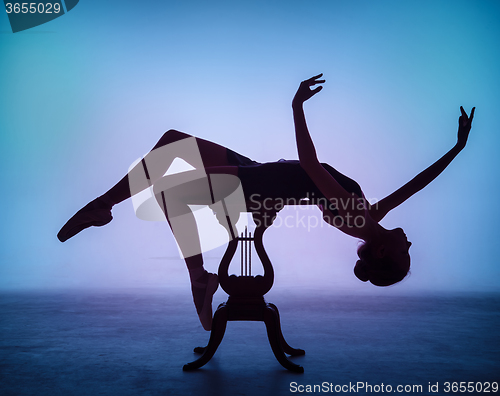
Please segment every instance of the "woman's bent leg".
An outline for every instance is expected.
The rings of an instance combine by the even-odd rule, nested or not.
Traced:
[[[162,136],[150,152],[125,176],[114,186],[104,194],[88,204],[74,215],[62,228],[57,235],[60,241],[63,242],[85,229],[92,226],[101,226],[108,223],[112,220],[111,207],[131,197],[132,196],[129,175],[136,174],[143,174],[147,169],[146,164],[153,156],[160,161],[155,161],[154,172],[147,173],[148,178],[141,177],[144,181],[134,185],[133,192],[136,193],[143,189],[147,188],[159,178],[165,174],[176,156],[183,157],[183,153],[176,153],[179,155],[168,155],[163,158],[154,151],[173,143],[192,137],[191,135],[174,130],[169,130]],[[197,147],[204,167],[223,166],[228,165],[226,148],[219,145],[203,139],[196,138]],[[134,180],[140,180],[139,177]]]
[[[190,277],[193,300],[201,323],[205,330],[210,330],[212,321],[212,303],[213,295],[218,287],[218,280],[217,275],[209,273],[204,269],[201,244],[196,219],[188,203],[205,204],[213,204],[212,195],[207,178],[197,179],[184,184],[176,184],[179,175],[165,176],[154,188],[155,197],[163,211],[170,226],[186,264]],[[169,188],[169,184],[175,185]]]
[[[159,153],[160,161],[151,160],[147,157],[153,157],[153,152],[158,149],[187,138],[191,138],[194,136],[174,130],[169,130],[163,135],[155,145],[149,154],[146,155],[141,162],[136,165],[133,169],[114,186],[100,198],[109,204],[114,205],[128,199],[132,195],[129,180],[129,175],[136,173],[143,173],[145,168],[149,168],[146,164],[154,161],[156,170],[153,172],[147,172],[152,184],[165,174],[175,158],[179,157],[190,162],[186,155],[181,152],[175,153],[174,156],[168,155],[163,156],[165,151]],[[226,148],[225,147],[203,139],[195,138],[204,168],[224,166],[228,165]],[[143,188],[150,187],[146,183]],[[190,164],[196,167],[194,163]]]

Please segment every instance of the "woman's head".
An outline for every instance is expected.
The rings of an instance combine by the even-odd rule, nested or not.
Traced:
[[[408,251],[411,244],[401,228],[396,229],[385,232],[383,236],[375,241],[366,242],[358,248],[358,253],[359,259],[356,263],[354,270],[356,277],[364,282],[368,281],[377,286],[388,286],[396,283],[405,278],[409,271],[410,265],[410,257]]]

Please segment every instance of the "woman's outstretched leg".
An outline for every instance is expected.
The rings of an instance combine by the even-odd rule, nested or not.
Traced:
[[[165,150],[156,150],[171,144],[193,136],[174,130],[168,130],[159,140],[150,152],[114,186],[104,194],[92,201],[75,214],[62,228],[57,235],[60,241],[64,242],[83,230],[92,226],[102,226],[109,223],[112,219],[111,210],[113,206],[131,197],[132,193],[135,194],[148,187],[164,175],[176,157],[180,157],[190,162],[188,158],[183,158],[183,153],[169,153]],[[206,168],[211,167],[228,166],[227,149],[215,143],[199,138],[195,138],[202,161],[201,165]],[[131,190],[130,179],[135,174],[144,174],[145,171],[147,178],[142,177],[143,183],[134,183]],[[198,168],[201,164],[190,164]],[[154,166],[147,166],[148,163],[154,163]],[[134,180],[142,180],[138,177]]]

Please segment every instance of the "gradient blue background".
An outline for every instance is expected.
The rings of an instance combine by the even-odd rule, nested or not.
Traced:
[[[359,282],[352,273],[358,241],[326,225],[313,229],[277,227],[266,232],[266,242],[276,270],[276,286],[381,293],[500,290],[498,206],[500,136],[498,126],[500,103],[500,4],[495,1],[280,1],[212,2],[194,1],[81,1],[70,13],[42,26],[12,34],[6,13],[0,13],[0,88],[1,218],[0,289],[39,288],[43,289],[189,286],[188,277],[167,224],[142,222],[134,216],[131,201],[114,207],[114,221],[101,229],[87,230],[62,245],[56,238],[57,231],[74,212],[107,189],[126,173],[129,165],[152,147],[164,131],[173,128],[215,141],[260,161],[297,158],[290,102],[300,81],[322,71],[327,81],[323,91],[306,104],[306,116],[320,159],[358,181],[369,199],[383,198],[444,154],[455,144],[459,106],[478,108],[468,146],[436,181],[387,216],[382,223],[386,228],[403,227],[412,243],[412,275],[399,285],[383,289]],[[223,248],[207,254],[207,268],[215,272]],[[296,215],[296,208],[287,208],[279,216]],[[305,214],[319,218],[318,209]]]

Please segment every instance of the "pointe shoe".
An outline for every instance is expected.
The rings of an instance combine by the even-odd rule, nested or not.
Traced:
[[[61,229],[57,235],[58,239],[62,242],[64,242],[88,227],[95,226],[102,226],[109,223],[112,219],[111,211],[111,207],[102,202],[99,198],[97,198],[78,211],[73,217],[71,217]]]
[[[206,282],[192,281],[192,287],[193,299],[201,324],[205,330],[210,331],[212,323],[212,305],[213,295],[218,288],[218,276],[212,273],[208,273],[208,278]]]

